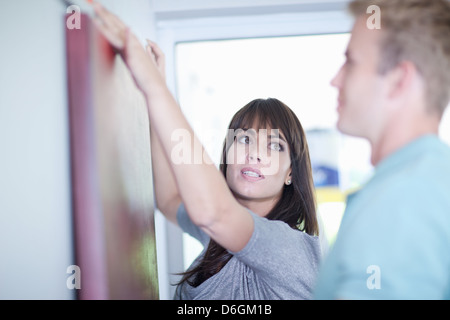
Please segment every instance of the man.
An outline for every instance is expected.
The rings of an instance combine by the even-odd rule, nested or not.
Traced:
[[[339,90],[338,113],[338,129],[343,133],[368,139],[372,149],[371,161],[375,167],[374,176],[362,189],[347,199],[347,206],[335,244],[322,266],[317,283],[315,295],[316,299],[450,299],[450,147],[439,140],[438,135],[440,121],[450,99],[450,3],[445,0],[378,0],[370,1],[356,0],[350,4],[350,10],[356,19],[346,54],[347,60],[331,84]],[[375,4],[379,10],[380,28],[372,28],[374,17],[368,7]]]

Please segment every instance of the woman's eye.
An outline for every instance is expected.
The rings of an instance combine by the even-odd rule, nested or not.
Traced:
[[[248,135],[244,135],[238,138],[238,142],[245,144],[249,144],[250,142],[250,137]]]
[[[272,142],[274,143],[270,143],[269,145],[270,149],[274,150],[275,151],[282,151],[284,150],[282,145],[278,143]]]

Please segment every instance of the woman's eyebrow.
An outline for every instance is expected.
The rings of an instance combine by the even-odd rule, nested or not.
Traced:
[[[275,138],[278,139],[279,139],[286,143],[287,143],[286,139],[280,134],[271,134],[267,137],[271,139]],[[247,132],[254,136],[255,134],[256,136],[256,130],[255,130],[252,128],[242,128],[243,131],[247,133]],[[268,130],[266,129],[265,129],[263,130]],[[272,130],[271,128],[270,130]],[[278,132],[278,129],[277,130]]]
[[[279,139],[285,142],[286,143],[287,143],[286,139],[281,135],[269,135],[269,137],[270,139],[275,138]]]
[[[247,133],[251,134],[251,135],[255,136],[257,132],[256,131],[255,129],[251,128],[243,128],[242,130]]]

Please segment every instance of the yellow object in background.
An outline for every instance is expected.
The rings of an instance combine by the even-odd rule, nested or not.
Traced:
[[[337,187],[317,187],[316,190],[317,207],[318,213],[322,221],[323,225],[323,230],[327,238],[329,246],[333,244],[336,238],[342,218],[345,208],[346,198],[346,194]]]

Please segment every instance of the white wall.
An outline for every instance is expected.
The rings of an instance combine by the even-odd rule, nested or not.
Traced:
[[[0,299],[72,299],[75,293],[66,287],[67,267],[73,263],[69,169],[66,85],[63,16],[65,9],[61,2],[46,0],[42,1],[21,0],[17,1],[2,1],[0,12],[0,38],[2,42],[0,54],[0,217]]]
[[[69,141],[65,47],[65,20],[66,4],[57,0],[17,0],[0,2],[0,37],[1,41],[0,62],[0,299],[72,299],[76,297],[74,291],[67,288],[66,281],[70,274],[66,273],[67,267],[75,263],[73,255]],[[109,0],[104,3],[125,20],[140,38],[154,36],[151,0],[120,1]],[[75,1],[83,10],[87,9],[84,1]]]

